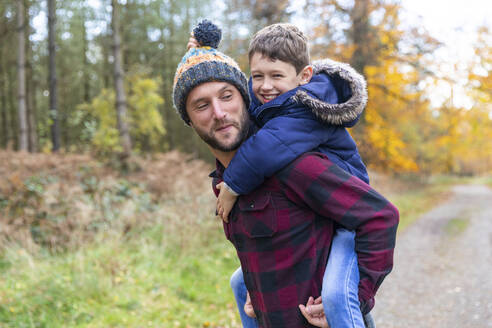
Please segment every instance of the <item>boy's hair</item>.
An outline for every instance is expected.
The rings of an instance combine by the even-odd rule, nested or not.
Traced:
[[[310,65],[310,59],[306,36],[294,25],[285,23],[278,23],[266,27],[257,32],[252,39],[248,51],[249,62],[255,53],[259,53],[273,60],[280,60],[291,64],[295,67],[297,75],[305,66]]]

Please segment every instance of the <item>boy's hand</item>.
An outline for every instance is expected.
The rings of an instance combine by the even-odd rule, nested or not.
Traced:
[[[247,296],[246,301],[244,307],[244,311],[246,314],[247,315],[252,318],[256,318],[256,314],[255,313],[252,305],[250,296],[249,292],[247,292]]]
[[[219,216],[226,222],[228,222],[228,216],[237,198],[237,196],[231,193],[228,189],[229,188],[224,187],[224,182],[221,182],[216,186],[220,191],[217,201],[217,211]]]
[[[194,37],[193,33],[192,32],[188,41],[187,48],[188,51],[191,48],[196,48],[200,47],[199,43],[197,41]]]
[[[318,327],[325,328],[329,328],[324,312],[321,297],[318,297],[315,301],[313,297],[310,297],[306,305],[300,304],[299,307],[301,312],[308,322],[313,325]]]

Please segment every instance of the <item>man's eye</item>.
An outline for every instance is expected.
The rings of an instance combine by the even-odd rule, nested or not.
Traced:
[[[226,94],[224,95],[223,95],[222,99],[227,100],[228,100],[233,96],[230,94]]]
[[[196,110],[203,110],[207,108],[208,104],[205,103],[197,105]]]
[[[284,76],[280,74],[274,74],[273,77],[276,78],[281,78]]]

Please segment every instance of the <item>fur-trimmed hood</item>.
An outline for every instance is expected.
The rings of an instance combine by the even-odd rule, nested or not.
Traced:
[[[332,104],[325,101],[310,94],[307,88],[300,87],[292,98],[295,102],[300,103],[309,108],[321,121],[332,124],[339,125],[355,120],[361,115],[367,103],[367,93],[366,82],[363,76],[355,71],[350,65],[338,62],[328,59],[313,62],[313,76],[324,73],[330,77],[330,79],[337,90],[339,101],[337,104]]]
[[[276,110],[273,112],[269,109],[273,107],[278,107],[286,109],[300,106],[310,109],[313,114],[321,121],[329,124],[340,125],[347,127],[352,126],[358,119],[366,106],[367,100],[367,95],[366,82],[363,76],[356,72],[350,65],[338,62],[328,59],[313,62],[313,77],[309,83],[298,87],[283,94],[270,102],[262,105],[252,92],[252,80],[249,81],[249,87],[251,102],[250,112],[257,120],[261,121],[265,118],[280,115]],[[333,100],[338,98],[338,102]]]

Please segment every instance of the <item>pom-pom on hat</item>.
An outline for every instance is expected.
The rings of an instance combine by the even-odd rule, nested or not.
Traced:
[[[216,49],[220,42],[222,34],[221,30],[214,24],[207,20],[203,20],[194,28],[193,33],[195,38],[200,45],[198,48],[190,48],[179,63],[175,74],[173,88],[173,97],[174,105],[178,113],[185,122],[189,126],[190,120],[186,111],[186,100],[189,93],[193,88],[205,82],[220,81],[231,83],[238,89],[248,108],[250,101],[248,91],[247,79],[236,62],[231,58]]]
[[[207,20],[204,20],[198,24],[193,30],[193,34],[198,43],[203,46],[210,46],[216,50],[221,40],[222,32],[216,25],[211,22]]]

